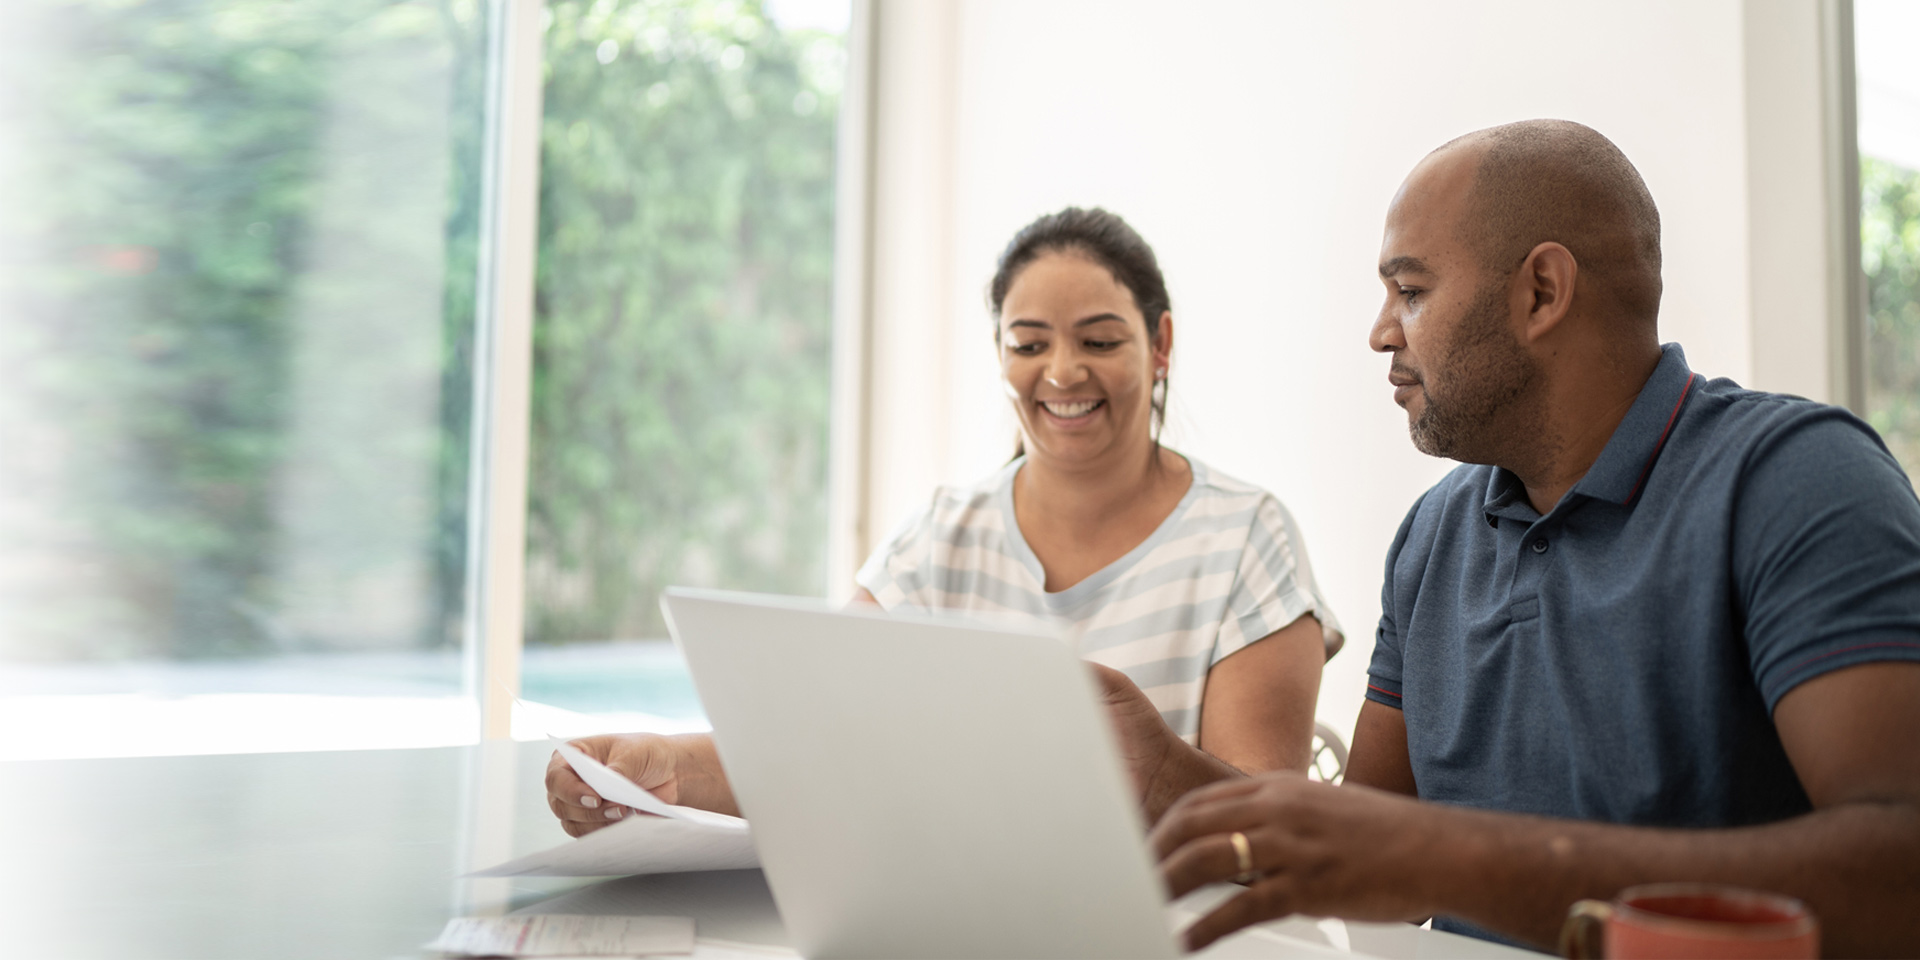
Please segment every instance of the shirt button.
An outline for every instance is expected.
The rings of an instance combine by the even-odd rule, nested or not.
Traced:
[[[1532,550],[1537,554],[1544,553],[1548,550],[1549,544],[1547,538],[1538,538],[1533,541],[1531,545]]]

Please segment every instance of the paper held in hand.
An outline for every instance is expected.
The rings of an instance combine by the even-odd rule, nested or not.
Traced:
[[[473,877],[537,876],[609,876],[753,868],[759,865],[747,823],[743,819],[667,803],[570,745],[554,737],[555,749],[602,798],[655,815],[632,816],[565,844],[469,874]]]
[[[669,804],[660,800],[650,792],[563,740],[549,736],[555,748],[581,778],[603,798],[658,816],[745,830],[747,825],[743,819],[694,808]]]

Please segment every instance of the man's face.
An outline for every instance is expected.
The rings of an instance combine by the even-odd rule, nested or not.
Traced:
[[[1537,366],[1519,342],[1513,327],[1508,275],[1486,270],[1459,231],[1473,174],[1473,147],[1465,147],[1427,158],[1409,177],[1389,209],[1379,269],[1387,298],[1371,331],[1370,346],[1392,357],[1389,375],[1395,401],[1408,412],[1411,438],[1421,452],[1467,462],[1490,463],[1515,429],[1517,407],[1537,378]]]

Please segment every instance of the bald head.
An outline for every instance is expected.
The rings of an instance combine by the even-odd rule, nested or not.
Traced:
[[[1651,326],[1655,323],[1662,289],[1659,215],[1650,193],[1635,167],[1610,140],[1585,125],[1561,120],[1527,120],[1465,134],[1435,150],[1431,160],[1450,154],[1475,165],[1461,226],[1462,236],[1484,268],[1505,275],[1520,265],[1539,243],[1554,241],[1571,251],[1587,287],[1619,315]]]

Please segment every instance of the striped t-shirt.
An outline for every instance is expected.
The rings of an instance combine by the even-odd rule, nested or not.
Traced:
[[[884,609],[976,612],[1048,619],[1085,658],[1123,670],[1143,691],[1173,730],[1190,743],[1197,742],[1206,675],[1214,663],[1312,612],[1320,623],[1329,656],[1342,644],[1341,630],[1316,584],[1294,519],[1271,493],[1215,472],[1191,457],[1192,485],[1170,514],[1148,538],[1118,560],[1064,591],[1046,593],[1044,570],[1015,523],[1012,484],[1024,457],[971,487],[938,488],[929,507],[902,525],[859,571],[855,578]]]

